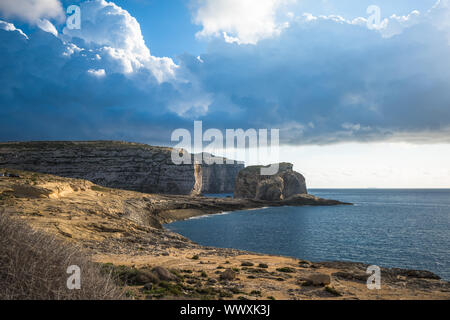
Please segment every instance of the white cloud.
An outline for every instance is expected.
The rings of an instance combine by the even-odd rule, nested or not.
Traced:
[[[83,3],[82,30],[66,30],[56,38],[48,33],[31,31],[29,39],[10,23],[0,21],[0,64],[2,84],[0,90],[0,135],[4,140],[25,139],[117,139],[167,143],[173,128],[191,127],[193,119],[202,119],[209,128],[282,128],[282,143],[297,144],[323,144],[347,141],[371,141],[388,140],[422,142],[450,141],[450,94],[449,90],[450,46],[445,42],[448,31],[436,26],[449,12],[440,7],[422,15],[416,25],[405,29],[395,37],[385,38],[377,31],[368,30],[362,18],[350,21],[338,16],[320,16],[306,15],[301,19],[295,19],[275,38],[243,46],[238,34],[226,33],[230,41],[213,41],[200,58],[186,54],[180,57],[178,66],[169,58],[153,57],[144,41],[137,21],[124,10],[107,1],[96,0]]]
[[[107,74],[106,73],[104,69],[99,69],[97,70],[93,69],[89,69],[88,72],[90,74],[97,77],[103,77]]]
[[[364,17],[359,17],[352,19],[346,19],[338,15],[321,15],[315,16],[309,13],[303,13],[297,17],[294,12],[289,11],[289,5],[298,2],[294,0],[192,0],[194,11],[194,22],[202,26],[202,30],[197,33],[197,37],[222,37],[227,43],[248,44],[257,44],[259,40],[279,36],[282,31],[290,27],[292,20],[311,22],[319,20],[329,20],[339,23],[345,23],[367,27],[368,18]],[[393,15],[388,18],[383,19],[375,29],[387,38],[400,34],[405,29],[416,25],[423,17],[419,11],[415,10],[404,16]],[[449,0],[438,0],[434,10],[449,7]],[[439,22],[446,28],[450,23],[449,17],[440,12],[439,21],[445,21],[445,23]]]
[[[373,26],[375,31],[379,32],[384,38],[389,38],[402,33],[406,29],[415,25],[421,22],[422,17],[419,11],[415,10],[409,14],[405,16],[398,16],[394,14],[391,17],[383,19],[378,26]],[[327,20],[342,24],[356,25],[363,27],[367,27],[368,19],[364,17],[358,17],[350,20],[338,15],[325,15],[315,16],[310,13],[305,13],[296,19],[296,20],[300,22],[307,23],[316,22],[316,24],[318,20]]]
[[[21,139],[25,140],[36,139],[40,136],[44,139],[68,139],[85,140],[90,136],[102,139],[123,139],[128,136],[127,140],[143,141],[162,137],[170,137],[170,120],[179,123],[177,127],[188,126],[168,109],[175,101],[187,101],[182,95],[193,94],[192,105],[198,97],[189,82],[186,89],[179,83],[159,83],[151,70],[144,66],[128,74],[113,72],[117,67],[118,60],[112,59],[100,48],[87,48],[82,45],[63,41],[49,33],[36,31],[30,35],[28,40],[10,23],[0,21],[0,93],[0,138],[8,140]],[[175,84],[182,89],[177,90]]]
[[[167,81],[174,78],[177,67],[172,59],[164,57],[156,57],[152,56],[144,40],[139,23],[126,11],[113,3],[102,0],[95,0],[81,3],[81,29],[72,29],[64,28],[62,38],[68,41],[78,38],[83,40],[86,47],[98,49],[111,60],[115,60],[117,68],[112,71],[128,74],[132,73],[142,68],[150,69],[159,82]]]
[[[174,122],[177,127],[187,127],[191,122],[189,118],[206,113],[210,102],[193,75],[186,70],[182,71],[171,59],[152,56],[143,39],[139,24],[128,12],[111,3],[99,0],[82,3],[82,30],[67,30],[55,37],[50,22],[41,21],[40,26],[46,32],[32,31],[29,38],[11,23],[0,21],[0,83],[0,105],[8,106],[0,109],[0,137],[11,140],[15,136],[25,140],[40,136],[46,139],[86,139],[90,136],[118,139],[149,141],[159,144],[167,143],[165,138],[170,137]],[[28,128],[24,131],[18,130],[22,125]],[[14,125],[14,121],[21,122],[20,126]]]
[[[31,23],[37,23],[41,19],[58,19],[60,22],[65,16],[60,0],[2,0],[0,2],[0,15],[6,18],[15,18]]]
[[[290,0],[194,0],[194,21],[204,28],[196,35],[200,37],[219,36],[223,35],[226,42],[234,42],[242,44],[256,44],[260,39],[269,38],[277,35],[287,26],[287,22],[278,18],[278,9],[294,1]]]
[[[432,9],[430,9],[428,13],[432,22],[435,26],[438,29],[447,31],[449,35],[448,38],[449,45],[450,43],[450,0],[438,0],[436,4],[434,5]]]
[[[402,16],[392,15],[389,19],[385,19],[382,24],[381,28],[379,30],[384,37],[388,38],[402,33],[404,29],[409,28],[419,23],[421,18],[420,11],[415,10],[406,16]]]
[[[28,39],[28,37],[22,30],[15,27],[14,24],[3,21],[0,20],[0,30],[11,31],[16,31],[20,34],[27,39]]]
[[[335,15],[325,16],[316,16],[309,14],[296,18],[278,37],[247,46],[216,40],[209,45],[208,52],[202,55],[202,62],[192,59],[185,59],[180,66],[190,68],[205,90],[212,95],[206,118],[212,127],[277,128],[284,129],[280,136],[283,143],[302,144],[326,144],[347,141],[370,141],[385,140],[426,142],[449,141],[450,122],[449,63],[450,46],[446,42],[447,29],[438,30],[433,23],[437,21],[434,13],[419,14],[415,11],[405,16],[391,16],[381,30],[369,30],[363,18],[351,20]],[[313,122],[313,127],[301,127]]]
[[[64,35],[81,38],[88,44],[99,45],[125,51],[137,58],[142,59],[148,59],[150,56],[150,51],[147,47],[143,38],[139,24],[135,18],[131,16],[128,12],[113,3],[102,0],[95,0],[80,3],[81,13],[81,29],[68,29],[66,26],[63,31]]]
[[[46,19],[41,19],[37,21],[37,26],[44,31],[53,34],[54,36],[58,36],[58,32],[54,25],[48,20]]]

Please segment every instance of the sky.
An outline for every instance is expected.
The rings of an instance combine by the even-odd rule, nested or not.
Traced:
[[[177,127],[192,130],[194,120],[201,120],[205,129],[279,129],[281,146],[279,156],[256,161],[265,164],[276,160],[292,162],[297,170],[306,176],[309,187],[408,188],[450,187],[450,0],[444,0],[179,0],[39,0],[1,0],[0,5],[0,141],[22,140],[124,140],[160,145],[174,145],[170,136]],[[72,4],[81,8],[81,29],[69,29],[66,10]],[[380,21],[371,20],[372,12],[366,11],[372,4],[380,9]],[[238,150],[236,158],[255,164]]]

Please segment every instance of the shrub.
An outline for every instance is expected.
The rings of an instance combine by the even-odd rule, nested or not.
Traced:
[[[115,280],[118,285],[125,286],[137,286],[144,285],[148,283],[152,283],[157,284],[160,280],[157,275],[148,269],[137,269],[137,268],[120,265],[121,266],[115,266],[111,264],[106,264],[101,267],[102,274],[106,275],[111,274]]]
[[[243,262],[242,261],[241,266],[246,267],[250,267],[255,265],[251,262]]]
[[[250,295],[255,296],[261,296],[261,291],[257,290],[254,290],[250,292]]]
[[[284,268],[280,268],[276,269],[277,271],[285,273],[294,273],[295,271],[295,269],[288,267],[282,267]]]
[[[329,293],[335,296],[341,296],[341,292],[340,294],[334,287],[330,286],[325,286],[325,290]]]
[[[231,281],[235,279],[236,278],[236,274],[233,270],[229,269],[226,269],[220,276],[220,280],[227,281]]]
[[[34,230],[25,223],[0,213],[0,300],[101,300],[106,299],[113,300],[122,298],[124,292],[115,286],[110,276],[102,274],[98,266],[91,262],[79,247],[61,241],[50,235]],[[67,272],[67,267],[74,265],[81,268],[81,290],[68,290],[67,281],[70,276]]]
[[[233,296],[234,295],[230,292],[224,291],[220,291],[219,293],[219,297],[224,298],[232,298]]]
[[[249,273],[260,274],[264,274],[268,273],[268,271],[264,269],[258,268],[260,269],[256,268],[250,268],[247,270]]]

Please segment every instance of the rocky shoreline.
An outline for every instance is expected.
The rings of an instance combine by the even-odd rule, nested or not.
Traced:
[[[382,269],[383,286],[381,290],[368,290],[366,286],[367,275],[363,264],[338,262],[317,263],[292,258],[246,252],[232,249],[221,249],[201,246],[182,236],[164,229],[161,224],[201,215],[271,206],[298,205],[341,205],[345,203],[317,198],[311,195],[295,196],[282,201],[271,202],[256,200],[178,196],[150,194],[101,187],[85,180],[66,178],[37,173],[7,170],[14,175],[0,178],[0,213],[24,220],[32,227],[82,247],[97,262],[122,276],[128,274],[141,274],[140,281],[126,281],[122,284],[130,297],[136,299],[160,299],[164,298],[191,299],[450,299],[450,284],[430,272],[398,269]],[[153,271],[157,266],[175,275],[168,280],[160,279]]]

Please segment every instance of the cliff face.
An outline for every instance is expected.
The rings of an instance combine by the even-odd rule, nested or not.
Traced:
[[[252,166],[240,171],[237,177],[234,196],[237,198],[242,198],[271,201],[275,201],[286,200],[296,195],[308,193],[306,187],[305,178],[299,173],[293,171],[293,165],[289,163],[281,163],[279,166],[279,171],[276,175],[270,176],[264,176],[260,174],[261,166]]]
[[[226,193],[233,193],[234,191],[236,178],[240,170],[244,169],[244,164],[226,165],[222,165],[215,164],[207,166],[202,166],[203,175],[202,176],[203,182],[203,186],[202,193],[211,193],[215,194]]]
[[[100,142],[40,142],[18,143],[0,143],[0,167],[6,167],[16,169],[52,174],[65,177],[85,179],[102,186],[148,193],[189,194],[229,192],[234,191],[234,180],[238,172],[244,165],[174,165],[171,160],[172,148],[156,147],[134,143],[98,141]]]

